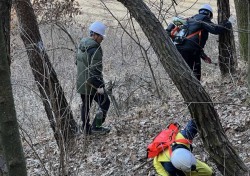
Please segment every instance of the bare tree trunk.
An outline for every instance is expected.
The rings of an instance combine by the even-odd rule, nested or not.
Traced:
[[[248,4],[248,0],[234,0],[236,13],[238,27],[239,35],[239,41],[240,49],[241,59],[245,61],[249,60],[248,59],[248,35],[247,31],[248,25],[248,18],[246,18],[246,14],[248,14],[248,8],[246,4]]]
[[[0,139],[0,176],[8,176],[8,172],[6,160],[4,155],[3,144],[2,146],[1,136]]]
[[[72,112],[68,104],[61,86],[59,82],[55,71],[49,59],[44,47],[43,42],[41,38],[37,21],[34,11],[31,4],[30,0],[17,0],[14,4],[17,15],[19,22],[21,31],[20,32],[21,37],[26,48],[29,59],[29,62],[39,90],[42,96],[42,100],[51,126],[54,132],[55,137],[59,146],[61,141],[66,145],[67,140],[74,137],[74,133],[77,127],[76,122],[74,121]]]
[[[237,175],[244,175],[248,170],[230,143],[225,134],[221,124],[217,113],[209,96],[205,91],[198,80],[193,76],[192,72],[171,41],[161,24],[145,3],[141,0],[117,0],[120,2],[127,8],[133,17],[137,20],[152,46],[164,68],[171,78],[187,103],[192,116],[195,120],[199,129],[199,131],[205,147],[210,154],[220,171],[226,175],[230,176]]]
[[[248,93],[250,93],[250,42],[248,42],[248,71],[247,75],[248,81]],[[248,18],[248,41],[250,41],[250,31],[249,33],[250,29],[250,1],[248,0],[247,4],[248,8],[248,14],[247,12],[248,16],[247,14]],[[250,96],[249,94],[248,99],[249,105],[250,103]]]
[[[1,172],[2,170],[2,164],[6,161],[9,176],[25,176],[27,175],[25,159],[24,156],[21,142],[16,114],[14,102],[12,90],[10,76],[10,64],[9,60],[10,56],[9,50],[10,46],[9,44],[10,38],[9,29],[10,31],[10,18],[11,0],[0,1],[0,141],[2,152],[5,157],[1,156]]]
[[[219,55],[218,60],[219,58],[219,64],[222,77],[223,78],[235,73],[237,65],[237,59],[236,54],[235,43],[234,39],[233,30],[228,30],[222,34],[219,35]],[[219,10],[220,8],[218,15],[218,21],[219,23],[229,19],[230,15],[230,9],[229,0],[223,0],[225,1],[217,0],[218,8]]]

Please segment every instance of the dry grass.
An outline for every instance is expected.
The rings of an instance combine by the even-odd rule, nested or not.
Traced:
[[[152,49],[148,49],[148,55],[157,79],[158,86],[161,91],[162,99],[157,98],[154,85],[149,67],[139,51],[139,47],[117,24],[103,8],[99,1],[92,1],[88,0],[80,2],[83,12],[88,12],[76,18],[77,22],[72,21],[64,24],[66,28],[77,44],[80,38],[87,35],[87,27],[90,22],[97,19],[105,22],[110,26],[107,35],[103,43],[104,57],[104,75],[106,82],[110,80],[115,81],[114,93],[123,116],[117,117],[112,106],[109,112],[106,124],[112,127],[111,133],[106,136],[92,136],[86,139],[82,134],[77,137],[73,148],[67,152],[66,161],[66,169],[70,175],[82,176],[151,175],[155,173],[149,160],[145,160],[146,146],[155,135],[171,121],[177,121],[183,125],[189,118],[189,112],[181,96],[159,62]],[[23,142],[27,163],[28,171],[30,176],[45,175],[44,167],[50,175],[59,175],[59,152],[55,142],[37,89],[29,66],[26,54],[18,33],[18,28],[14,28],[12,34],[11,40],[12,46],[12,80],[17,114],[23,137],[27,140]],[[244,106],[244,98],[246,97],[245,72],[244,64],[241,64],[238,70],[239,76],[234,78],[234,82],[221,84],[219,68],[214,66],[202,63],[202,83],[214,101],[222,103],[216,106],[220,115],[222,123],[230,139],[246,163],[250,167],[249,146],[248,141],[250,120],[249,107]],[[61,84],[69,101],[76,120],[80,124],[80,110],[81,100],[75,89],[76,73],[74,45],[65,34],[53,24],[40,26],[41,34],[51,61],[56,71]],[[105,1],[120,19],[123,25],[127,24],[126,10],[115,1]],[[208,155],[203,149],[201,140],[197,137],[195,145],[195,153],[198,157],[211,163]],[[215,40],[212,36],[206,48],[211,58],[216,62],[218,53]],[[138,27],[140,39],[143,46],[147,48],[149,43]],[[134,35],[131,26],[127,25],[126,29]],[[228,106],[228,102],[236,104]],[[92,108],[92,116],[96,109]],[[184,8],[186,3],[182,3]]]

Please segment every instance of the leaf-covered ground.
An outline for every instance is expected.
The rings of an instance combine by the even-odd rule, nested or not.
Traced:
[[[169,122],[178,121],[183,127],[190,118],[187,108],[177,90],[176,92],[171,95],[167,101],[161,101],[156,99],[137,107],[132,108],[128,111],[123,113],[120,117],[114,115],[108,117],[105,124],[112,127],[112,131],[107,135],[93,135],[86,137],[82,134],[78,135],[72,147],[67,154],[65,166],[69,175],[90,176],[109,176],[124,175],[128,176],[137,175],[151,175],[155,174],[151,160],[146,158],[146,147],[157,133],[167,126]],[[220,81],[219,76],[213,77],[203,75],[203,85],[208,92],[215,103],[215,107],[220,116],[221,122],[228,137],[246,165],[250,168],[250,128],[250,115],[249,107],[246,103],[247,94],[246,81],[246,76],[245,72],[239,69],[238,72],[238,77],[234,77],[231,81]],[[24,148],[27,159],[29,171],[29,175],[45,175],[41,162],[42,162],[48,171],[49,175],[57,175],[59,166],[59,152],[53,137],[48,137],[47,134],[41,134],[37,142],[33,147],[40,159],[40,162],[26,142],[24,142]],[[210,166],[214,166],[208,154],[203,148],[201,139],[197,136],[194,142],[194,153],[200,159],[207,162]],[[175,90],[174,84],[171,89]]]
[[[107,136],[93,135],[86,137],[82,134],[77,135],[69,150],[64,153],[60,152],[53,137],[52,132],[30,69],[25,51],[17,31],[12,38],[12,55],[13,59],[12,68],[12,80],[16,107],[27,165],[29,176],[50,175],[58,176],[60,168],[64,168],[65,172],[72,176],[138,176],[155,175],[151,160],[146,159],[146,148],[156,134],[166,127],[171,122],[179,122],[183,127],[190,118],[189,111],[180,94],[161,66],[152,50],[148,50],[151,64],[163,99],[156,98],[155,86],[145,58],[142,58],[139,48],[118,26],[110,22],[108,33],[103,44],[104,56],[104,74],[105,78],[116,82],[116,86],[113,91],[121,110],[121,117],[117,116],[112,105],[105,125],[111,126],[112,130]],[[214,103],[228,138],[246,165],[250,168],[250,108],[247,103],[246,66],[240,62],[236,75],[230,79],[221,81],[219,67],[215,65],[207,65],[202,62],[202,79],[201,83],[209,94]],[[75,52],[74,47],[65,34],[53,25],[40,27],[42,37],[51,61],[56,71],[61,84],[72,109],[76,120],[80,126],[81,122],[79,117],[81,100],[75,89],[76,69],[74,62]],[[66,28],[77,44],[82,36],[86,36],[88,22],[82,23],[69,23]],[[194,141],[194,152],[197,157],[206,162],[216,170],[216,168],[208,154],[204,149],[201,140],[198,135]],[[213,42],[207,42],[206,51],[215,63],[217,59],[217,46],[216,39],[211,36]],[[150,46],[140,30],[141,43],[146,47]],[[94,105],[91,115],[93,120]],[[89,21],[95,18],[93,15]]]

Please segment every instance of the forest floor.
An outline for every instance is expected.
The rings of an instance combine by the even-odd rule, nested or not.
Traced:
[[[150,59],[163,97],[157,98],[149,69],[142,57],[137,45],[130,39],[126,38],[123,31],[112,23],[107,36],[103,42],[104,58],[104,77],[117,81],[118,86],[114,87],[114,94],[120,106],[121,117],[117,117],[112,104],[105,124],[113,128],[108,135],[92,135],[87,137],[82,134],[77,135],[70,149],[64,153],[60,153],[54,138],[35,83],[28,63],[24,48],[17,33],[12,38],[12,55],[13,59],[12,68],[12,81],[16,107],[27,165],[29,176],[58,176],[59,171],[62,167],[69,176],[151,176],[155,174],[151,159],[146,159],[146,147],[157,134],[171,122],[178,122],[183,128],[190,117],[187,105],[184,102],[182,97],[173,83],[168,77],[155,55],[149,50]],[[228,80],[221,81],[219,67],[215,65],[209,65],[202,62],[202,79],[201,83],[213,101],[226,134],[228,138],[246,165],[250,168],[250,107],[247,103],[247,87],[246,64],[239,60],[237,73]],[[79,117],[81,100],[74,87],[75,83],[76,68],[74,62],[75,52],[71,42],[53,25],[39,28],[53,65],[71,106],[75,118],[80,126],[81,122]],[[84,9],[92,14],[85,13],[80,17],[90,21],[94,19],[104,20],[110,24],[113,20],[110,14],[107,19],[107,11],[99,10],[100,4],[94,7],[91,0],[79,2]],[[194,154],[201,160],[206,162],[217,171],[215,166],[205,149],[199,136],[194,139]],[[76,25],[68,23],[67,30],[78,43],[80,37],[88,32],[82,30],[88,24],[84,21]],[[215,63],[218,57],[217,43],[208,41],[206,51]],[[117,13],[121,14],[128,12],[119,6]],[[147,48],[149,46],[143,34],[141,37]],[[110,0],[110,8],[118,8]],[[216,41],[215,37],[209,38]],[[100,16],[99,12],[105,13]],[[94,110],[92,110],[92,120]],[[125,23],[123,18],[121,21]]]
[[[105,124],[109,125],[113,128],[110,133],[106,135],[93,135],[86,137],[82,134],[77,137],[73,147],[68,152],[65,165],[70,175],[83,176],[118,176],[122,175],[126,176],[139,175],[155,175],[151,159],[146,159],[146,147],[157,133],[166,127],[171,122],[179,122],[183,127],[190,118],[187,106],[184,104],[179,92],[172,94],[167,101],[155,100],[141,106],[132,108],[128,111],[124,113],[119,117],[115,116],[109,116]],[[250,112],[249,105],[246,104],[247,93],[246,80],[245,68],[239,68],[237,76],[233,80],[223,82],[204,74],[202,84],[209,93],[214,102],[222,124],[228,138],[247,166],[250,167]],[[59,164],[59,155],[57,147],[53,137],[50,138],[46,135],[40,137],[35,148],[35,152],[43,156],[40,162],[24,141],[24,148],[27,160],[29,171],[29,175],[45,175],[41,162],[46,166],[50,175],[57,175]],[[194,141],[194,154],[200,159],[216,169],[209,156],[202,145],[201,140],[198,135]],[[173,84],[171,89],[176,89]]]

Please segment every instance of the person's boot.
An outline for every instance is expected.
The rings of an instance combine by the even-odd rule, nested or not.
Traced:
[[[108,127],[102,127],[104,126],[99,127],[95,127],[93,126],[91,130],[92,133],[95,134],[105,134],[109,133],[111,129]]]
[[[100,108],[97,113],[96,114],[96,115],[92,124],[92,129],[90,130],[94,133],[92,134],[96,133],[101,134],[106,134],[110,132],[110,128],[106,127],[103,127],[102,125],[105,120],[105,118],[103,117],[103,113]]]

